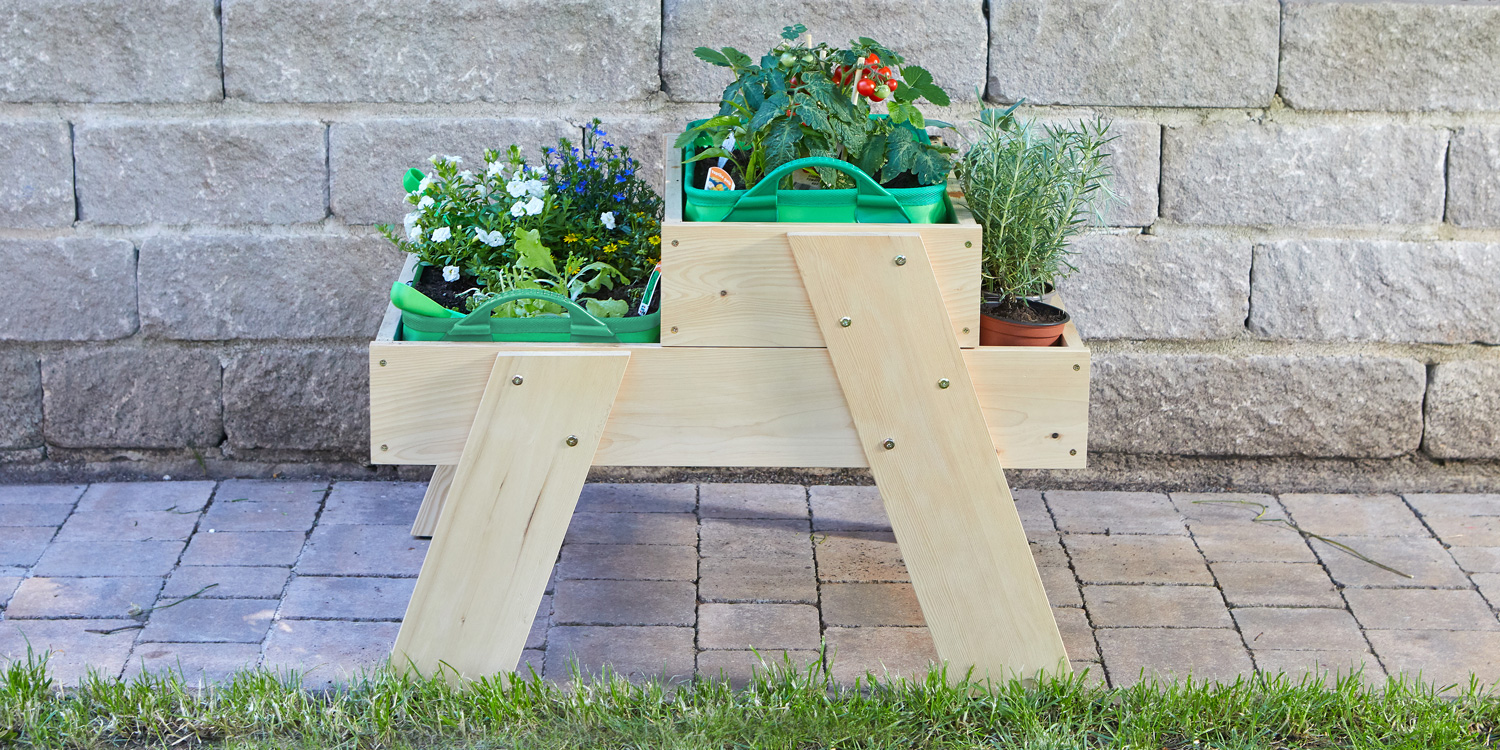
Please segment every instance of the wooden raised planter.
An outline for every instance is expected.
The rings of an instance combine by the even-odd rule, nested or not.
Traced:
[[[980,230],[959,203],[952,225],[692,223],[681,221],[681,165],[667,170],[662,241],[662,343],[617,345],[400,341],[398,312],[391,308],[370,351],[372,462],[437,466],[413,534],[433,538],[392,657],[398,667],[468,679],[514,670],[590,466],[779,467],[868,467],[876,480],[940,657],[957,678],[969,669],[997,678],[1068,669],[1067,659],[1001,468],[1081,468],[1085,466],[1090,354],[1071,325],[1054,347],[978,347]]]

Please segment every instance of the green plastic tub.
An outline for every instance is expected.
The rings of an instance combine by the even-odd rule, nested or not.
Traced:
[[[660,311],[637,317],[599,319],[566,297],[541,290],[514,290],[496,296],[464,317],[432,317],[403,310],[401,317],[401,339],[417,341],[545,342],[610,343],[657,343],[660,339]],[[493,318],[490,313],[498,306],[521,299],[540,299],[557,304],[568,310],[568,315],[551,315],[529,318]]]

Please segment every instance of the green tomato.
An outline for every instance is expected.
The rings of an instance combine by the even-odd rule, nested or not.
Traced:
[[[781,54],[780,62],[783,67],[791,67],[797,60],[796,56],[789,52]]]

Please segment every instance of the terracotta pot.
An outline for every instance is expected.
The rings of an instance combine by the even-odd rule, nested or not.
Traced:
[[[1051,305],[1027,298],[1026,304],[1034,310],[1048,309],[1060,312],[1064,317],[1060,322],[1047,324],[1016,321],[1001,318],[982,312],[981,316],[980,345],[985,346],[1051,346],[1060,339],[1064,327],[1071,318],[1067,313]]]

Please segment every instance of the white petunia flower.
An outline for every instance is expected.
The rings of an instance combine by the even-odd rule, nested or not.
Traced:
[[[499,230],[487,231],[479,227],[474,227],[474,232],[478,240],[491,247],[499,247],[505,243],[505,237]]]
[[[481,197],[488,197],[491,193],[491,188],[485,183],[481,182],[476,186],[476,190]]]
[[[612,230],[616,228],[616,220],[613,212],[605,212],[600,215],[600,221],[608,230]]]
[[[420,182],[416,192],[419,194],[425,192],[425,190],[433,184],[433,178],[430,176],[424,176]]]
[[[433,206],[435,203],[435,199],[431,196],[424,196],[419,200],[418,207],[420,209],[424,209]]]
[[[457,266],[445,266],[442,271],[442,276],[445,282],[455,282],[459,280],[460,276],[460,268]]]
[[[525,190],[534,198],[541,198],[545,195],[546,187],[544,183],[538,179],[533,179],[525,182]]]
[[[519,198],[525,195],[527,191],[526,182],[519,179],[513,179],[506,184],[506,189],[510,196]]]
[[[518,201],[513,204],[510,210],[510,214],[514,217],[520,217],[526,214],[526,208],[523,202]]]
[[[443,158],[450,163],[455,165],[462,164],[463,160],[460,156],[448,155]]]
[[[407,236],[409,241],[415,241],[419,239],[421,235],[421,228],[417,225],[421,216],[421,212],[410,212],[404,218],[404,223]]]
[[[505,168],[505,164],[500,162],[494,162],[489,164],[486,173],[486,177],[495,177],[503,174]]]
[[[443,242],[447,240],[451,237],[451,229],[445,226],[434,229],[431,235],[431,241],[436,242]]]
[[[544,202],[539,198],[534,197],[526,203],[524,209],[527,215],[535,215],[541,213],[544,207]]]
[[[436,165],[440,159],[439,155],[434,153],[428,159],[429,163]]]
[[[466,183],[472,183],[475,178],[474,172],[467,170],[463,170],[458,175],[459,178]]]

